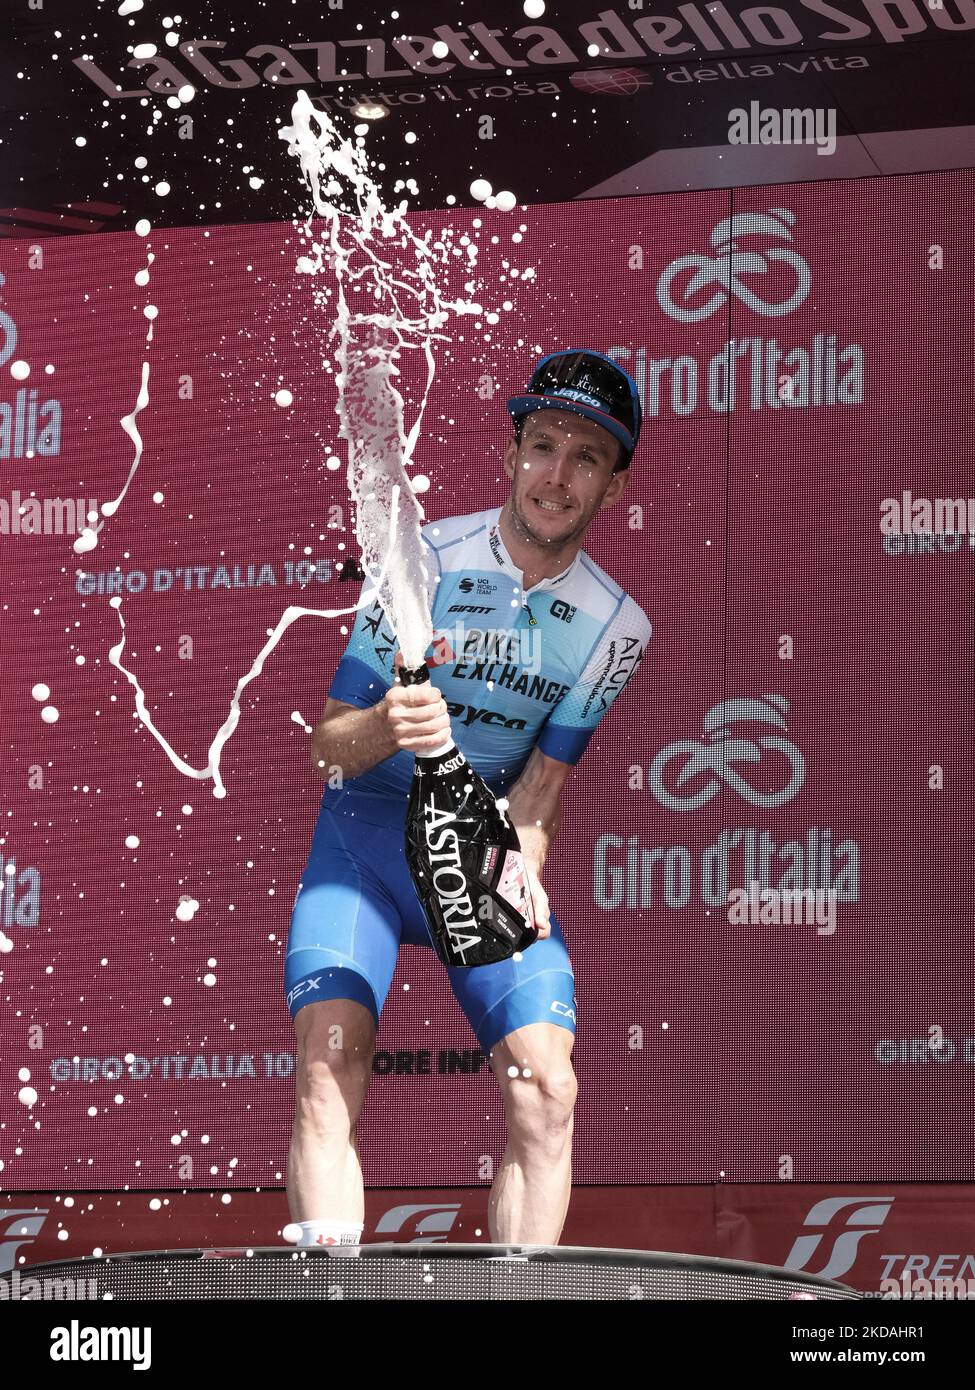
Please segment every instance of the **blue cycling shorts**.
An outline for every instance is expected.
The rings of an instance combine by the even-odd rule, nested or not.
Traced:
[[[284,969],[286,999],[292,1019],[305,1004],[334,998],[353,999],[369,1009],[377,1023],[389,989],[401,943],[433,948],[406,861],[404,845],[405,803],[395,798],[327,789],[292,912]],[[550,937],[534,942],[517,961],[512,959],[474,968],[446,967],[452,990],[485,1055],[511,1031],[535,1022],[550,1022],[575,1033],[576,1005],[572,967],[560,926],[552,913]]]

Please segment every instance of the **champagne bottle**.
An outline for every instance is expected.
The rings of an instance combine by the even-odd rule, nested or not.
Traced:
[[[406,820],[406,858],[437,956],[447,966],[473,967],[498,962],[528,948],[537,938],[523,857],[517,833],[486,784],[447,735],[442,746],[429,755],[416,755]],[[425,666],[399,669],[400,680],[406,685],[429,681],[429,669]]]

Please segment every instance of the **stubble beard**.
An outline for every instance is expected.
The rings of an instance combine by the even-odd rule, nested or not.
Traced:
[[[510,498],[512,519],[521,538],[543,549],[548,550],[570,544],[585,535],[595,511],[582,517],[579,524],[572,530],[559,537],[550,537],[537,533],[525,516],[521,506],[521,499],[513,487]]]

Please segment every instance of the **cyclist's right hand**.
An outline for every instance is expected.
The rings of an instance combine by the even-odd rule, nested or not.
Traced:
[[[444,744],[450,734],[450,718],[442,694],[430,682],[419,685],[394,684],[387,692],[384,699],[388,727],[399,749],[423,755],[428,754]],[[394,656],[394,669],[398,670],[404,663],[401,651]]]

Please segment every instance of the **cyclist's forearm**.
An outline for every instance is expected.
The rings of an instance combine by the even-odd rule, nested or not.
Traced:
[[[338,768],[344,781],[355,778],[399,751],[388,725],[384,700],[366,709],[342,711],[321,722],[312,733],[311,761],[315,770],[323,780],[329,780]]]
[[[560,791],[556,788],[546,786],[544,777],[535,766],[530,766],[514,784],[508,794],[509,806],[508,815],[517,832],[525,860],[530,863],[540,872],[552,842],[558,832],[561,818]]]

